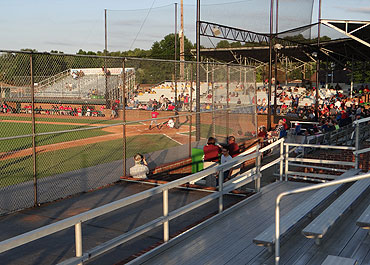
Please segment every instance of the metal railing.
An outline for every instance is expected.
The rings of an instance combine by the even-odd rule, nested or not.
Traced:
[[[312,185],[307,187],[300,188],[285,192],[279,194],[276,199],[275,212],[275,265],[279,265],[280,259],[280,203],[283,197],[290,195],[323,188],[336,185],[345,183],[352,182],[363,179],[370,178],[370,173],[351,177],[339,180],[335,180],[330,182]]]
[[[311,165],[293,164],[289,163],[290,161],[293,162],[309,163],[320,164],[325,164],[334,165],[338,164],[338,161],[319,159],[307,158],[299,157],[289,157],[290,152],[289,148],[292,146],[295,147],[324,149],[345,150],[355,151],[356,149],[355,147],[347,146],[335,146],[327,145],[305,144],[289,143],[285,143],[285,168],[284,175],[286,180],[288,179],[288,175],[314,176],[319,177],[322,175],[318,174],[312,174],[303,172],[289,171],[289,165],[292,166],[308,167],[313,168]],[[354,162],[340,161],[341,165],[350,166],[358,168],[358,163]],[[332,169],[334,168],[316,166],[315,168],[320,169],[331,170],[336,171]]]
[[[0,242],[0,253],[14,248],[63,230],[75,226],[76,257],[63,261],[61,264],[80,264],[108,251],[115,247],[157,227],[163,224],[163,239],[165,243],[169,240],[169,221],[211,201],[218,198],[219,203],[219,214],[223,212],[224,207],[223,202],[223,195],[254,181],[256,191],[260,192],[260,179],[262,176],[261,171],[279,162],[282,164],[283,156],[282,156],[265,166],[261,167],[261,155],[266,151],[280,144],[280,150],[283,150],[284,140],[282,138],[269,146],[259,149],[258,145],[247,151],[246,153],[256,151],[253,153],[245,156],[241,155],[224,164],[204,170],[186,177],[139,193],[94,209],[54,223]],[[83,252],[82,245],[82,223],[145,199],[161,193],[163,194],[163,214],[162,216],[110,240],[90,250]],[[219,182],[218,191],[182,207],[170,212],[168,210],[168,193],[170,189],[176,188],[186,183],[204,178],[213,174],[219,174]],[[228,181],[223,184],[224,171],[228,170],[252,159],[256,159],[256,167],[251,169]]]
[[[64,78],[64,77],[69,75],[70,71],[70,69],[68,69],[63,71],[59,73],[58,73],[53,76],[47,78],[39,82],[38,81],[38,85],[37,89],[42,89],[42,88],[54,83]]]

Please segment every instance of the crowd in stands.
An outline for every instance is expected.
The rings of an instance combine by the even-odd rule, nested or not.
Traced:
[[[71,76],[72,74],[72,78],[76,80],[77,79],[80,77],[83,77],[85,75],[83,71],[81,70],[74,70],[73,72],[72,70]]]
[[[80,116],[80,117],[84,116],[89,117],[99,117],[104,116],[103,111],[105,108],[104,104],[100,108],[100,110],[96,110],[94,106],[84,105],[76,107],[73,107],[69,105],[64,105],[60,104],[58,105],[52,105],[51,108],[47,108],[40,106],[35,106],[35,114],[58,115]],[[3,104],[0,104],[0,113],[23,113],[32,114],[32,105],[28,104],[22,107],[18,106],[17,108],[10,107],[5,101]]]
[[[0,113],[10,113],[12,112],[12,108],[5,102],[1,104],[0,105]]]
[[[351,98],[339,92],[332,96],[323,100],[318,106],[318,110],[316,115],[315,105],[313,104],[310,106],[298,107],[298,101],[292,101],[291,108],[286,115],[287,118],[300,119],[316,122],[309,128],[307,128],[306,133],[310,135],[325,133],[332,131],[338,130],[342,127],[350,124],[355,120],[370,117],[370,108],[365,108],[365,101],[369,101],[370,97],[370,91],[367,86],[363,86],[363,89],[356,90],[356,98]],[[258,136],[267,139],[284,137],[287,133],[289,127],[285,119],[280,119],[279,122],[273,130],[268,132],[264,126],[259,128]],[[295,125],[294,134],[303,134],[302,126],[298,121]]]
[[[129,109],[155,110],[154,109],[163,111],[166,110],[171,111],[175,110],[175,101],[173,97],[171,97],[171,99],[168,98],[163,95],[162,94],[158,101],[155,99],[151,99],[146,103],[140,103],[136,98],[132,97],[128,100],[126,108]],[[190,110],[190,98],[188,94],[181,94],[178,96],[177,105],[177,109],[185,110]]]

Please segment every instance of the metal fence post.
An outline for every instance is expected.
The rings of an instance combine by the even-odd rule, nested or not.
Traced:
[[[229,131],[230,127],[229,120],[229,92],[230,74],[230,69],[228,64],[227,66],[227,78],[226,91],[227,95],[226,96],[226,109],[227,107],[226,116],[226,123],[227,133],[226,131],[227,139],[229,136]]]
[[[281,143],[280,144],[280,171],[279,170],[280,175],[279,180],[281,181],[283,180],[283,176],[284,160],[284,140],[285,142],[284,138],[281,139],[283,139]]]
[[[255,159],[256,171],[257,178],[255,182],[255,191],[258,192],[260,191],[261,175],[261,170],[260,172],[261,164],[261,153],[259,151],[260,147],[259,142],[256,147],[256,155],[257,155]]]
[[[278,265],[280,260],[280,201],[282,197],[280,193],[276,199],[275,218],[275,239],[276,237],[275,244],[275,264]]]
[[[125,62],[126,58],[124,58],[122,64],[123,71],[122,75],[123,81],[122,90],[122,96],[123,114],[123,175],[125,178],[126,174],[127,167],[126,164],[126,107],[125,109],[126,103],[126,79],[125,66]],[[118,108],[117,106],[117,110],[118,112]]]
[[[166,217],[168,216],[168,190],[163,190],[163,216]],[[163,232],[164,242],[167,242],[169,239],[169,221],[167,221],[163,223]]]
[[[212,94],[212,127],[213,137],[216,138],[216,127],[215,122],[216,124],[215,115],[215,101],[214,84],[214,64],[212,64],[211,84]]]
[[[34,205],[37,206],[38,204],[37,177],[37,167],[36,161],[37,163],[36,156],[36,145],[35,136],[36,132],[35,121],[35,113],[34,94],[35,94],[34,89],[34,74],[33,57],[33,53],[31,53],[30,58],[30,62],[31,88],[31,98],[32,108],[31,112],[32,120],[32,149],[33,167],[33,171],[34,191]]]
[[[219,173],[219,188],[218,186],[219,194],[219,212],[220,214],[223,210],[223,187],[224,173],[223,168]]]
[[[82,243],[82,226],[81,222],[80,222],[75,225],[75,241],[76,257],[82,257],[83,252]],[[79,265],[82,265],[82,263],[79,263]]]
[[[289,145],[285,145],[285,181],[289,180],[288,179],[288,165],[289,149]]]
[[[193,64],[190,64],[190,96],[189,105],[189,109],[190,115],[189,113],[190,118],[189,123],[189,157],[191,157],[192,153],[192,145],[191,147],[192,139],[192,127],[193,117],[192,113],[193,107]]]
[[[357,152],[359,150],[359,134],[360,132],[359,123],[356,123],[356,128],[355,145],[355,151]],[[359,167],[359,160],[358,155],[356,152],[355,157],[355,168],[358,169]]]

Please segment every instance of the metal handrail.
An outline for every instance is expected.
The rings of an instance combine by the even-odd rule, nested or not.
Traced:
[[[370,121],[370,117],[366,118],[365,118],[353,121],[354,125],[355,123],[356,125],[361,123]]]
[[[363,153],[370,152],[370,148],[367,148],[363,149],[356,151],[352,152],[355,154],[353,155],[358,155]]]
[[[309,147],[325,149],[331,149],[348,150],[355,150],[355,147],[343,146],[337,146],[325,145],[307,144],[288,143],[287,143],[285,143],[285,145],[290,146],[296,146]]]
[[[68,71],[69,73],[70,69],[67,69],[63,71],[58,73],[43,80],[37,83],[39,84],[38,89],[40,89],[49,84],[56,81],[56,80],[60,80],[60,77],[67,76],[68,76]]]
[[[139,193],[119,200],[57,222],[0,242],[0,253],[52,234],[70,227],[75,226],[76,248],[77,257],[66,260],[63,264],[77,264],[90,259],[115,247],[160,225],[164,225],[164,241],[166,242],[169,238],[169,228],[168,230],[169,221],[206,203],[214,199],[219,198],[219,212],[223,212],[223,195],[252,181],[258,181],[261,177],[261,171],[260,158],[262,153],[257,146],[255,153],[244,156],[237,156],[227,163],[214,167],[205,170],[160,186]],[[163,216],[149,222],[109,241],[83,254],[82,249],[82,232],[81,223],[124,207],[144,199],[151,197],[163,192]],[[168,191],[181,185],[219,172],[219,190],[216,192],[183,207],[168,213]],[[237,165],[256,157],[256,167],[223,184],[223,172]],[[270,147],[271,149],[278,144],[283,145],[285,139],[282,139]],[[280,158],[275,161],[281,162]],[[264,148],[264,150],[268,150],[269,148]]]
[[[280,257],[280,202],[284,196],[310,191],[327,187],[345,183],[352,182],[359,180],[368,178],[370,177],[370,173],[351,177],[339,180],[336,180],[329,182],[319,184],[315,184],[310,186],[296,189],[285,192],[280,193],[277,197],[276,199],[275,212],[275,265],[279,265]]]

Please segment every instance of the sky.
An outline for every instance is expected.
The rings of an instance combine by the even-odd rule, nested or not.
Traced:
[[[107,9],[108,23],[108,50],[113,51],[138,48],[149,49],[154,41],[160,41],[166,34],[174,32],[174,4],[176,0],[80,0],[14,0],[8,1],[0,0],[0,8],[1,12],[0,21],[0,50],[18,50],[28,48],[43,51],[59,50],[68,53],[76,53],[79,49],[95,51],[104,50],[104,9]],[[268,12],[270,0],[201,0],[201,15],[203,20],[260,32],[267,32],[269,19]],[[370,20],[370,0],[322,0],[322,18],[333,19]],[[307,24],[311,18],[311,0],[279,0],[279,30]],[[195,35],[195,12],[196,0],[184,0],[185,35],[194,43]],[[315,0],[312,12],[312,23],[317,21],[317,0]],[[208,41],[208,45],[214,45],[214,41]],[[179,15],[178,16],[178,29],[180,24]],[[179,11],[180,0],[177,0]]]

